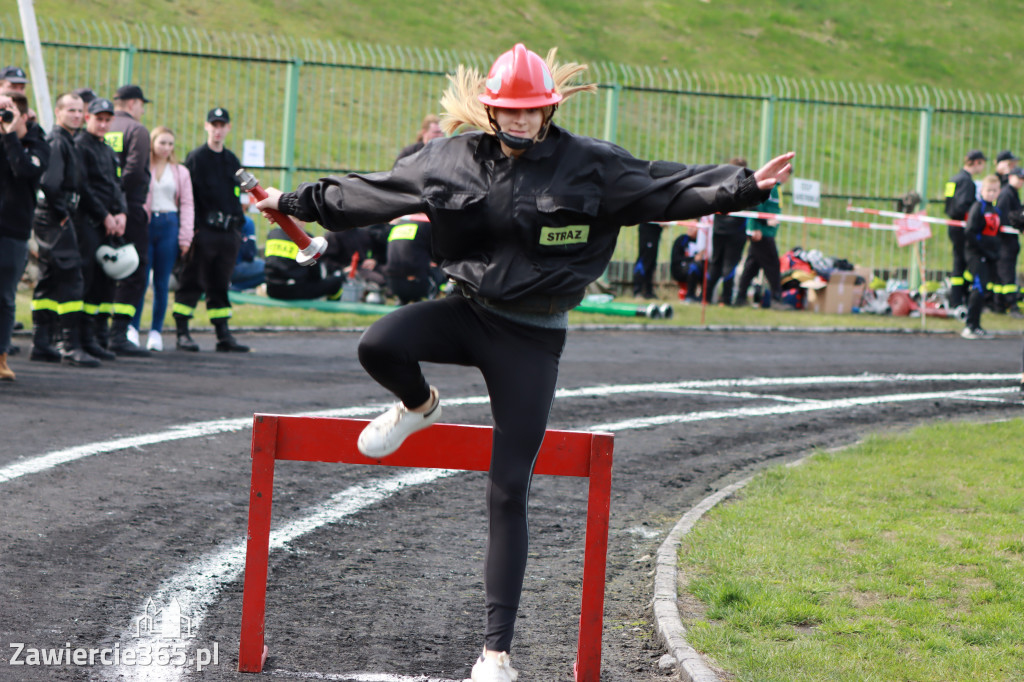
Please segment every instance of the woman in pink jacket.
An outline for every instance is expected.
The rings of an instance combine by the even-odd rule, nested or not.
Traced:
[[[145,206],[150,217],[147,267],[152,270],[153,301],[152,319],[146,347],[152,351],[163,351],[161,332],[167,309],[170,275],[179,255],[184,256],[191,246],[194,230],[194,204],[191,178],[188,169],[177,161],[174,153],[175,137],[174,132],[163,126],[156,126],[150,134],[150,189]],[[136,314],[129,329],[129,336],[137,344],[145,296],[136,307]]]

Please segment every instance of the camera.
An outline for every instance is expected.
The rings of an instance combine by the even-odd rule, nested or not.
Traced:
[[[0,122],[6,123],[10,123],[14,121],[15,117],[14,112],[8,109],[0,109]]]

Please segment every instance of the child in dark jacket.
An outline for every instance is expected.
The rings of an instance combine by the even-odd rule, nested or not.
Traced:
[[[980,195],[981,199],[973,204],[967,215],[965,230],[965,253],[968,269],[972,276],[970,288],[966,326],[961,334],[962,338],[971,339],[985,338],[987,334],[980,326],[981,313],[984,306],[986,290],[992,279],[994,266],[999,259],[1001,218],[996,203],[1000,190],[999,176],[989,174],[982,182]]]

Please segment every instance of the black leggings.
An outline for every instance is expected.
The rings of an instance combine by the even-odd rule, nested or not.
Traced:
[[[483,374],[489,395],[494,426],[490,471],[486,489],[489,529],[485,563],[486,622],[485,647],[493,651],[510,651],[522,587],[528,549],[527,501],[534,465],[542,441],[554,395],[558,366],[566,337],[565,329],[548,329],[521,324],[497,315],[458,295],[408,305],[381,318],[364,333],[359,346],[359,360],[371,376],[411,408],[429,400],[429,386],[420,369],[420,361],[478,367]]]

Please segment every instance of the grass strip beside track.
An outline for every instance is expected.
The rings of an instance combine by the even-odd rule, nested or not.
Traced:
[[[974,425],[947,423],[919,428],[907,435],[874,437],[841,453],[817,454],[800,467],[778,467],[756,477],[735,499],[712,510],[680,544],[680,568],[686,579],[684,623],[690,644],[735,679],[765,681],[1024,680],[1024,505],[1024,420],[996,424]]]

